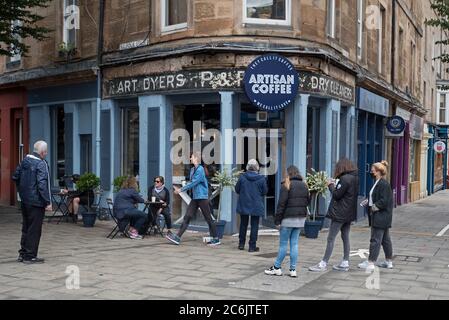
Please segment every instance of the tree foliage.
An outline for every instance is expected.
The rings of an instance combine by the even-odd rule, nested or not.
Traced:
[[[35,13],[35,8],[45,8],[48,6],[49,0],[0,0],[0,55],[12,56],[16,54],[26,55],[28,53],[29,47],[23,43],[23,39],[31,37],[39,41],[46,39],[46,34],[52,30],[39,26],[39,22],[45,18]],[[13,23],[14,21],[18,21],[18,23]]]
[[[436,18],[426,19],[425,23],[426,25],[441,29],[443,35],[443,38],[435,42],[435,44],[445,46],[449,45],[449,39],[446,34],[449,34],[449,0],[431,0],[431,7],[435,12],[437,16]],[[441,56],[435,57],[432,58],[436,60],[440,60],[444,63],[449,63],[449,53],[446,53],[446,50],[442,50]]]

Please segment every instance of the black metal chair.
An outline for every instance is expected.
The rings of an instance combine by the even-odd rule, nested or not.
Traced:
[[[148,209],[148,215],[151,215],[152,219],[152,221],[146,233],[146,235],[151,235],[151,231],[152,233],[153,231],[154,235],[158,234],[164,237],[163,230],[165,227],[165,219],[164,221],[164,225],[162,226],[160,225],[160,221],[159,221],[161,216],[164,217],[160,214],[158,214],[159,208],[152,208],[150,203],[147,202],[145,206],[144,211],[145,213]]]
[[[113,211],[113,200],[110,198],[107,199],[107,204],[108,212],[113,221],[114,221],[115,225],[112,231],[108,234],[107,238],[114,239],[120,231],[121,222],[114,216]],[[124,230],[124,235],[126,235],[129,228],[129,221],[127,221]]]

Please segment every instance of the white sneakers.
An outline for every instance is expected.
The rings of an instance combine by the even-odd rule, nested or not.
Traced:
[[[309,271],[316,272],[323,272],[327,270],[327,263],[323,261],[314,266],[310,267],[309,266]]]
[[[277,269],[273,266],[269,268],[270,269],[265,270],[265,274],[267,275],[282,276],[282,273],[283,275],[281,268]]]
[[[343,260],[339,265],[333,266],[333,269],[337,271],[348,272],[350,268],[349,265],[349,261],[345,260]]]
[[[277,269],[273,266],[266,270],[265,269],[265,274],[267,275],[278,276],[282,276],[283,274],[281,268]],[[295,278],[297,277],[297,271],[295,270],[290,270],[290,277]]]
[[[393,265],[392,261],[383,261],[385,262],[378,263],[377,266],[381,268],[392,269],[393,269]]]
[[[373,272],[375,270],[375,266],[374,263],[370,263],[370,262],[366,260],[366,261],[363,262],[358,265],[358,266],[360,269],[364,269],[367,272]]]

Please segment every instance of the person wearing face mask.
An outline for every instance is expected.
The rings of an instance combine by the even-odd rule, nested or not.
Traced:
[[[371,174],[375,181],[367,199],[361,204],[369,207],[368,208],[371,231],[371,236],[369,254],[368,260],[359,264],[359,268],[364,269],[369,272],[374,271],[376,262],[380,253],[380,248],[383,247],[386,260],[376,266],[391,269],[393,269],[393,249],[390,234],[390,230],[392,226],[393,206],[393,194],[392,189],[389,183],[385,178],[387,174],[388,163],[385,161],[373,164],[371,170]]]

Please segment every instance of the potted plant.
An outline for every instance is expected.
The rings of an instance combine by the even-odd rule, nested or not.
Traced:
[[[221,194],[225,188],[231,188],[234,192],[234,188],[238,180],[240,175],[244,171],[238,171],[234,167],[229,175],[228,170],[224,169],[225,170],[221,171],[216,172],[214,176],[211,181],[218,184],[220,199],[219,197],[218,213],[215,224],[217,229],[217,237],[221,239],[223,237],[224,231],[226,225],[226,221],[220,219],[221,213]]]
[[[97,213],[92,210],[92,206],[95,197],[94,190],[100,186],[100,180],[95,174],[91,173],[86,173],[81,176],[76,184],[77,188],[82,194],[80,197],[80,203],[87,205],[87,212],[82,212],[83,219],[83,223],[85,227],[93,227],[95,223]]]
[[[113,188],[113,193],[118,193],[120,190],[123,183],[128,177],[126,176],[119,176],[114,179],[113,184],[114,190]]]
[[[59,57],[65,59],[67,63],[76,55],[77,51],[77,49],[73,43],[68,43],[62,42],[61,44],[60,42],[58,49]]]
[[[325,194],[327,190],[328,186],[328,178],[326,173],[322,171],[317,173],[313,168],[311,173],[307,174],[306,181],[309,190],[312,195],[312,206],[311,210],[312,212],[305,223],[304,231],[307,238],[317,238],[318,234],[322,227],[324,216],[320,219],[317,219],[318,204],[319,198]]]

